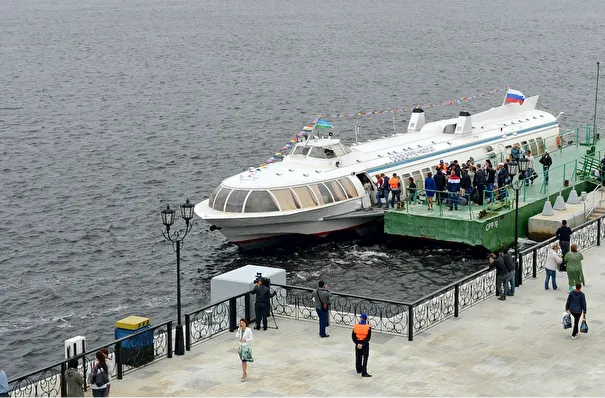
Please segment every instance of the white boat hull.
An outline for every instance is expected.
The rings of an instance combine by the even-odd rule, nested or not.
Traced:
[[[251,247],[268,246],[274,243],[273,240],[278,240],[286,236],[301,235],[320,237],[325,237],[334,232],[362,229],[363,225],[383,219],[383,212],[379,209],[362,209],[360,197],[348,201],[340,202],[327,206],[289,213],[268,213],[261,216],[249,217],[228,218],[219,216],[215,218],[210,215],[206,216],[205,220],[216,227],[231,243],[243,247]],[[207,199],[196,206],[207,207]],[[200,214],[200,209],[196,209],[196,213]]]

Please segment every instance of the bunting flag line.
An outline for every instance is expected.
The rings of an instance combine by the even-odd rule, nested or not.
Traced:
[[[410,112],[416,108],[424,109],[459,104],[464,101],[468,101],[486,96],[495,94],[504,90],[509,90],[510,87],[506,87],[482,92],[478,94],[440,102],[421,105],[413,105],[405,107],[386,110],[371,111],[367,112],[362,111],[355,113],[324,115],[319,116],[310,123],[304,126],[300,132],[286,143],[281,149],[263,163],[255,168],[253,167],[249,169],[250,175],[252,175],[256,172],[266,168],[276,161],[281,161],[285,153],[289,151],[295,144],[303,139],[303,137],[316,129],[331,129],[335,127],[326,119],[331,118],[362,117],[374,115],[391,114],[406,112]]]

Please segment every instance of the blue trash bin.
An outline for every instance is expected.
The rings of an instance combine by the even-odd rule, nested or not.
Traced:
[[[150,319],[136,316],[131,316],[116,322],[115,335],[115,339],[120,339],[145,330],[149,331],[140,334],[129,339],[122,341],[122,364],[137,367],[142,366],[154,360],[154,339],[153,330],[150,329]]]

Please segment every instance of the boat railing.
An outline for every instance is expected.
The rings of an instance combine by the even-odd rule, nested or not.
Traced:
[[[90,389],[88,377],[96,360],[95,356],[98,351],[105,347],[109,352],[109,358],[108,365],[111,376],[120,379],[126,374],[146,366],[163,358],[172,358],[173,348],[172,320],[152,327],[147,328],[93,349],[26,374],[9,380],[9,394],[13,397],[67,396],[67,390],[65,372],[71,359],[76,359],[79,365],[78,369],[83,377],[85,390]]]

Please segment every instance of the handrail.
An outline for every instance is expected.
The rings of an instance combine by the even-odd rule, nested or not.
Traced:
[[[142,330],[87,351],[38,369],[34,371],[9,380],[10,391],[12,396],[65,396],[66,390],[64,376],[69,360],[74,359],[83,361],[82,369],[84,374],[84,381],[85,389],[89,388],[87,373],[92,367],[95,355],[101,348],[107,348],[114,356],[115,366],[114,370],[118,379],[122,379],[125,366],[136,368],[156,359],[164,356],[171,358],[173,353],[172,346],[172,321],[168,321],[158,325]],[[123,343],[129,340],[134,340],[141,336],[151,334],[153,335],[153,346],[148,352],[138,353],[126,360]],[[148,356],[153,356],[150,361]]]
[[[586,199],[584,202],[584,219],[586,219],[601,205],[602,201],[602,190],[601,192],[602,185],[598,184],[595,189],[586,195]]]

